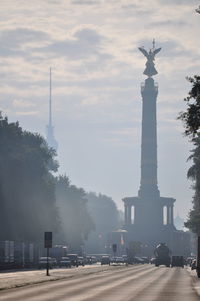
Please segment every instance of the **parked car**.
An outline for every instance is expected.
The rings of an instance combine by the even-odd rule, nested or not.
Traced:
[[[144,264],[146,262],[140,257],[134,257],[134,263],[140,264]]]
[[[193,259],[191,265],[191,270],[193,270],[197,268],[196,263],[196,259]]]
[[[78,255],[76,254],[67,254],[67,256],[70,260],[71,261],[71,265],[74,266],[78,267],[79,266],[78,259]]]
[[[150,261],[148,257],[142,257],[141,259],[145,262],[143,263],[147,263],[147,265]]]
[[[155,264],[156,258],[154,257],[153,256],[150,260],[151,265],[152,264]]]
[[[122,264],[123,263],[124,265],[125,262],[123,257],[116,257],[116,263],[118,264]]]
[[[93,264],[94,263],[93,260],[92,256],[86,256],[85,263],[88,264]]]
[[[39,269],[46,268],[47,266],[47,257],[40,257],[38,263],[38,267]],[[55,258],[49,257],[48,256],[49,268],[52,269],[52,268],[57,266],[57,262]]]
[[[122,255],[122,259],[123,257],[124,261],[127,261],[128,260],[128,256],[126,255]]]
[[[124,257],[113,257],[111,258],[110,259],[110,263],[120,264],[125,262],[123,258]]]
[[[188,257],[186,260],[186,265],[190,266],[191,268],[192,261],[196,258],[192,257]]]
[[[110,257],[108,256],[102,256],[101,259],[101,265],[105,265],[106,264],[110,265]]]
[[[78,265],[86,266],[85,265],[85,261],[83,257],[78,257]]]
[[[69,257],[62,257],[59,263],[59,267],[67,267],[71,268],[72,264],[71,263],[71,259],[70,261]]]

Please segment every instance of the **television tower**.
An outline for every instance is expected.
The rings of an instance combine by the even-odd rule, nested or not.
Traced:
[[[52,84],[51,67],[50,70],[50,86],[49,103],[49,124],[47,126],[47,142],[49,146],[50,147],[57,151],[58,145],[57,141],[55,140],[54,133],[54,128],[52,122]]]

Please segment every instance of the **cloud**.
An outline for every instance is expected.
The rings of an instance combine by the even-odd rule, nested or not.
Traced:
[[[190,26],[187,21],[181,20],[172,20],[168,19],[170,20],[163,20],[162,22],[162,20],[151,22],[149,25],[150,27],[155,28],[157,26],[163,27],[174,26],[178,27],[179,26]]]
[[[39,111],[17,111],[16,110],[15,115],[20,116],[34,116],[39,115]]]
[[[39,52],[49,53],[54,56],[58,56],[59,55],[68,57],[75,60],[78,59],[88,58],[88,56],[93,55],[99,55],[100,53],[100,45],[103,39],[103,36],[98,33],[97,30],[89,28],[82,28],[76,30],[71,38],[72,39],[67,38],[64,40],[58,40],[54,42],[49,44],[48,46],[41,48],[40,47],[36,48],[35,47],[35,51]]]
[[[98,0],[72,0],[71,3],[73,5],[96,5],[102,3]]]
[[[29,101],[21,99],[14,99],[13,102],[13,107],[18,108],[28,108],[35,107],[35,104]]]
[[[48,34],[38,30],[29,29],[25,28],[17,28],[15,29],[9,29],[1,31],[0,32],[0,45],[1,43],[0,54],[2,56],[13,56],[26,55],[24,47],[27,44],[31,42],[43,42],[49,38]]]
[[[191,6],[192,4],[196,5],[194,4],[198,4],[197,1],[198,0],[188,0],[190,1],[186,0],[159,0],[160,4],[165,5],[171,4],[173,5],[177,5],[181,6],[182,5],[186,5]]]

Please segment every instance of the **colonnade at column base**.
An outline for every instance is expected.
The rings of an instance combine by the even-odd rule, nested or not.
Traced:
[[[163,225],[174,226],[174,217],[173,210],[175,199],[166,197],[146,196],[142,198],[140,197],[128,197],[123,199],[124,205],[124,223],[125,227],[129,226],[133,224],[142,227],[146,224],[148,228],[149,226],[154,225],[159,228]],[[166,209],[166,217],[165,214],[164,209]],[[134,208],[134,210],[131,209]]]
[[[166,197],[148,197],[142,198],[140,196],[136,197],[129,197],[123,199],[125,210],[124,209],[125,217],[124,228],[128,233],[128,242],[140,242],[143,247],[142,255],[145,256],[153,256],[153,251],[157,244],[161,242],[165,242],[176,255],[182,254],[184,255],[187,253],[189,257],[190,245],[188,237],[188,233],[181,231],[175,229],[174,222],[173,210],[175,199]],[[165,219],[164,216],[165,212],[166,214]],[[131,209],[134,207],[134,210]]]

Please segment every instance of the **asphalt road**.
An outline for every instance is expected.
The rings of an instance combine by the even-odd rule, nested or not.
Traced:
[[[139,265],[135,266],[114,266],[110,267],[104,266],[92,269],[92,268],[77,269],[78,272],[74,273],[72,276],[65,279],[54,281],[13,289],[4,290],[0,292],[0,300],[14,301],[18,300],[39,301],[61,301],[65,300],[70,301],[88,301],[92,300],[97,301],[108,301],[106,300],[118,301],[196,301],[200,299],[196,294],[192,287],[192,281],[190,275],[186,269],[178,268],[167,268],[163,266],[157,268],[151,265]]]

